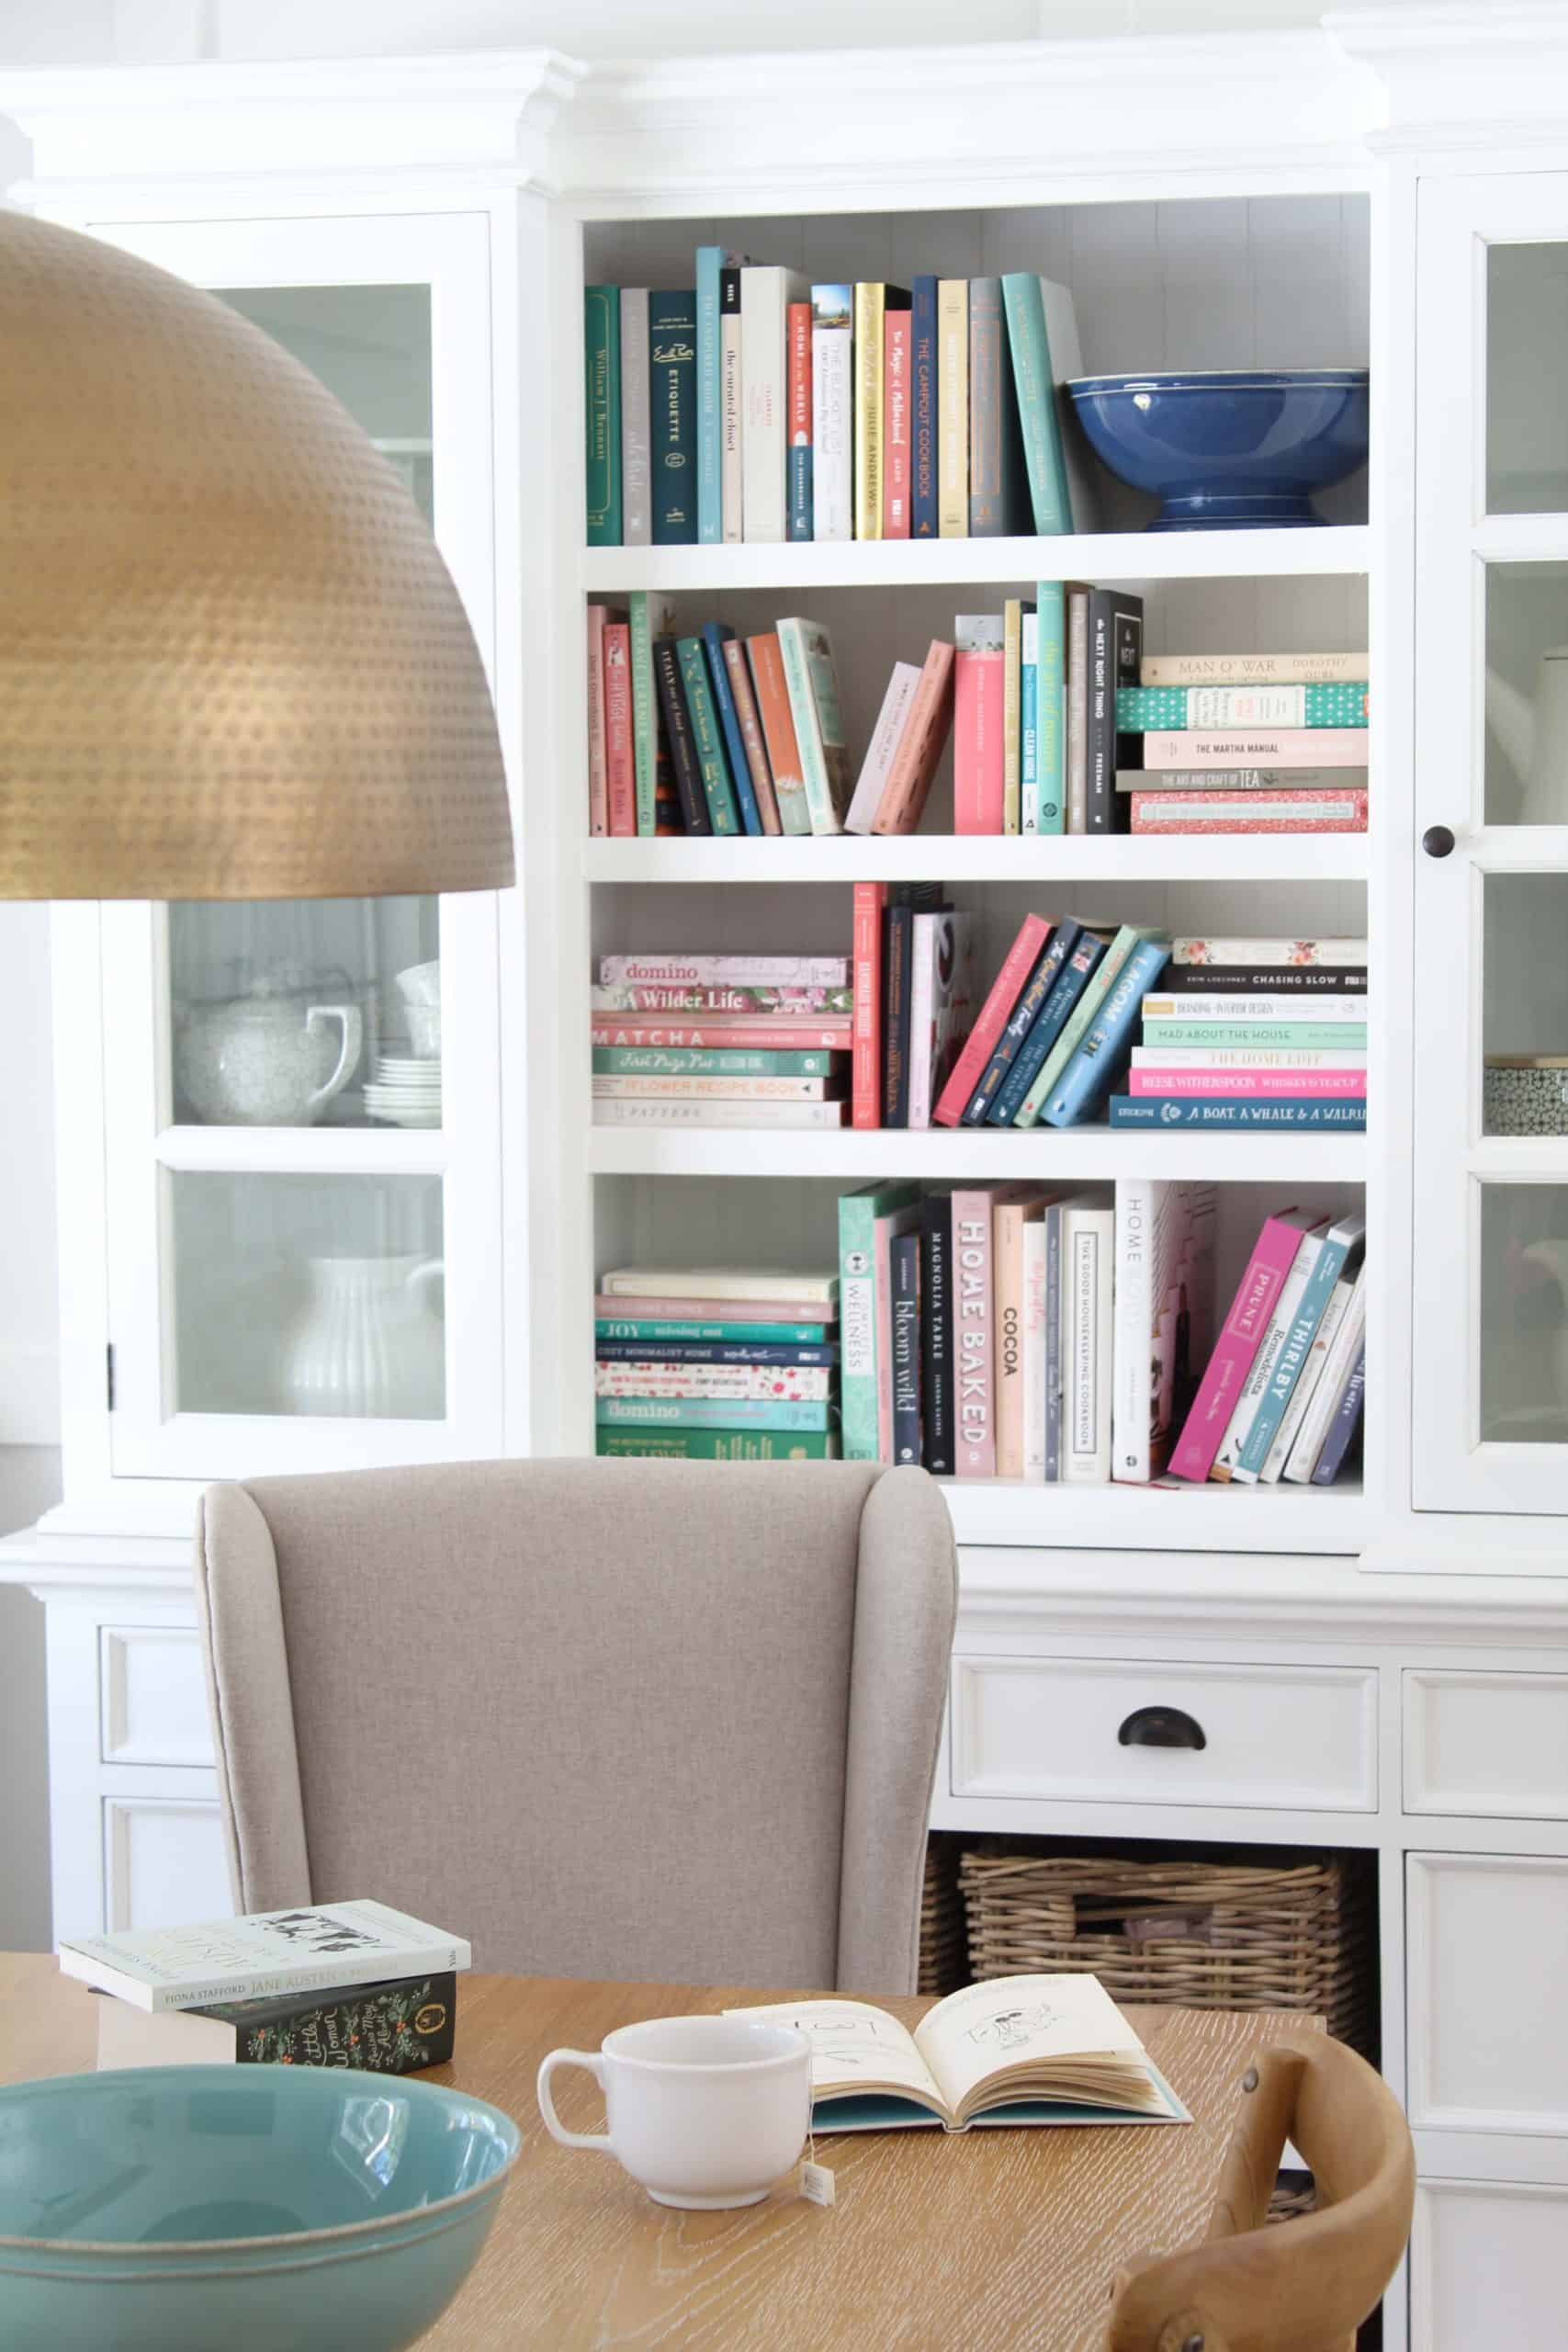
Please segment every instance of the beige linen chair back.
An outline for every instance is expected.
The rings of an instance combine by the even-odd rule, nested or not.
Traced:
[[[1268,2048],[1245,2080],[1242,2115],[1228,2152],[1207,2243],[1138,2266],[1118,2280],[1106,2352],[1353,2352],[1356,2329],[1375,2307],[1401,2259],[1411,2228],[1416,2168],[1410,2134],[1398,2102],[1375,2071],[1346,2045],[1325,2037],[1301,2035]],[[1315,2177],[1319,2210],[1296,2221],[1264,2226],[1286,2138],[1295,2144]]]
[[[925,1473],[854,1464],[737,1464],[576,1460],[443,1465],[252,1481],[209,1489],[198,1520],[196,1578],[233,1891],[242,1911],[371,1896],[471,1937],[476,1967],[504,1972],[893,1993],[913,1990],[925,1836],[955,1611],[955,1554],[944,1500]]]

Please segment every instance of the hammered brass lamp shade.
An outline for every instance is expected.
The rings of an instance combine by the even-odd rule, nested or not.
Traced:
[[[0,210],[0,897],[256,899],[491,888],[513,879],[512,836],[497,729],[483,669],[456,589],[412,500],[352,419],[315,379],[258,330],[214,298],[99,241]]]

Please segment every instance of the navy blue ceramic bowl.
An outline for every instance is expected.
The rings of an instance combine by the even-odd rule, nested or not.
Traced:
[[[1079,378],[1066,386],[1083,431],[1099,458],[1121,481],[1159,496],[1163,504],[1151,530],[1291,526],[1321,524],[1309,494],[1347,477],[1366,462],[1369,433],[1369,373],[1363,368],[1196,372],[1171,370]]]
[[[39,2081],[0,2091],[0,2343],[6,2352],[65,2352],[65,2346],[146,2352],[400,2352],[434,2324],[475,2261],[521,2143],[515,2124],[486,2103],[444,2086],[338,2069],[215,2066],[129,2070]]]

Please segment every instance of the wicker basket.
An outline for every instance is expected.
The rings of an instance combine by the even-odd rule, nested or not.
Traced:
[[[940,1997],[960,1987],[966,1978],[964,1905],[958,1880],[958,1849],[954,1843],[935,1837],[928,1842],[919,1918],[919,1953],[917,1992]]]

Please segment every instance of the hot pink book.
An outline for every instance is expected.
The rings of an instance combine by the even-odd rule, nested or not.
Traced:
[[[1244,1098],[1270,1097],[1300,1100],[1311,1097],[1365,1099],[1367,1092],[1366,1071],[1281,1069],[1202,1070],[1182,1068],[1141,1067],[1129,1072],[1128,1090],[1133,1096]]]
[[[923,1208],[918,1204],[874,1218],[873,1229],[874,1297],[876,1324],[876,1355],[878,1461],[890,1465],[896,1461],[893,1432],[893,1339],[891,1241],[895,1236],[907,1233],[920,1226]]]
[[[993,1477],[996,1474],[995,1385],[993,1356],[993,1204],[989,1191],[954,1191],[952,1195],[952,1256],[951,1297],[954,1335],[955,1471],[960,1477]]]
[[[1253,834],[1275,832],[1327,833],[1366,832],[1368,822],[1368,794],[1361,788],[1314,787],[1299,793],[1284,788],[1274,790],[1134,791],[1131,795],[1131,829],[1134,833],[1203,834]]]
[[[608,622],[603,631],[604,758],[606,773],[608,831],[612,837],[635,839],[637,832],[635,758],[629,657],[629,626],[623,622]]]
[[[955,625],[954,762],[953,765],[954,831],[960,835],[1000,836],[1003,830],[1004,787],[1004,651],[1001,616],[958,616]]]
[[[1143,764],[1145,771],[1233,766],[1367,766],[1368,737],[1366,729],[1233,729],[1224,731],[1165,730],[1146,732],[1143,739]]]
[[[1169,1475],[1200,1483],[1205,1483],[1306,1228],[1317,1221],[1314,1211],[1293,1209],[1268,1217],[1221,1327],[1196,1396],[1168,1464]]]
[[[794,1018],[762,1015],[753,1019],[716,1016],[689,1020],[675,1016],[664,1021],[600,1016],[591,1023],[591,1044],[596,1046],[682,1046],[850,1050],[852,1040],[852,1015]]]
[[[910,440],[911,311],[888,310],[885,314],[884,428],[883,446],[884,495],[883,537],[906,539],[910,534]]]
[[[1032,914],[1026,917],[932,1114],[933,1124],[955,1127],[984,1073],[997,1041],[1046,945],[1052,927],[1046,919]]]
[[[590,835],[604,836],[608,832],[608,791],[607,783],[604,650],[607,615],[604,606],[590,604],[587,608],[587,672]]]

